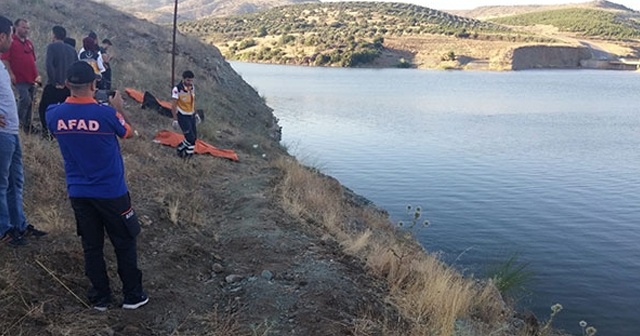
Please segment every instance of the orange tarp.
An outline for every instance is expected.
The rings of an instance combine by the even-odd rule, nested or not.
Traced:
[[[209,154],[213,156],[229,159],[233,161],[238,161],[238,157],[236,153],[232,150],[224,149],[219,149],[205,142],[198,139],[195,146],[195,153],[200,154]],[[180,134],[166,130],[162,130],[157,133],[155,137],[154,142],[173,147],[177,147],[184,139],[184,136]]]
[[[143,104],[144,96],[144,92],[131,88],[125,88],[125,92],[132,98],[138,102]],[[157,102],[163,107],[170,110],[171,112],[172,106],[171,102],[160,100],[157,99]]]
[[[138,102],[141,103],[143,102],[144,93],[140,91],[136,90],[132,88],[125,88],[125,93],[126,93],[132,98]]]

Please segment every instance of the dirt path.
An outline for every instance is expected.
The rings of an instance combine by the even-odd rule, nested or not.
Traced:
[[[237,163],[209,157],[198,157],[189,163],[173,157],[173,150],[144,142],[123,147],[129,176],[156,174],[154,179],[129,179],[134,205],[142,219],[143,229],[139,242],[140,265],[150,300],[148,305],[136,311],[125,311],[114,305],[105,314],[87,308],[35,261],[40,262],[82,299],[89,284],[83,274],[82,250],[74,231],[70,207],[60,207],[61,227],[44,226],[51,234],[19,250],[0,245],[3,271],[13,272],[28,283],[13,284],[19,295],[3,296],[0,312],[14,323],[12,335],[328,335],[352,334],[365,319],[382,320],[396,314],[385,301],[385,286],[367,275],[361,263],[345,256],[335,242],[291,218],[281,208],[273,191],[280,174],[262,158],[242,153]],[[107,242],[106,248],[110,275],[117,302],[120,287],[111,246]],[[191,205],[180,205],[177,215],[172,218],[171,210],[186,190],[198,195]],[[202,211],[198,216],[188,212],[195,207]],[[149,158],[141,158],[138,152],[148,152]],[[171,189],[177,183],[182,183],[182,189]],[[154,160],[161,157],[164,164]],[[152,162],[158,167],[148,168]]]
[[[596,41],[577,37],[570,33],[560,32],[557,27],[546,25],[534,25],[536,26],[524,27],[518,27],[519,29],[523,29],[543,36],[547,38],[558,40],[571,45],[582,46],[588,48],[590,51],[593,59],[600,60],[613,60],[617,59],[616,54],[621,53],[622,48],[618,45],[613,45],[609,43]]]

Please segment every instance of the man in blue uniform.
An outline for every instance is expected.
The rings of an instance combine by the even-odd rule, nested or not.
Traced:
[[[123,115],[123,102],[119,93],[110,99],[111,106],[98,104],[93,97],[96,87],[96,74],[89,63],[79,61],[72,65],[67,74],[66,86],[70,89],[71,95],[63,104],[50,106],[46,112],[47,127],[57,139],[64,160],[67,188],[76,219],[78,236],[81,236],[85,260],[85,272],[92,284],[88,297],[96,310],[105,311],[112,300],[110,285],[103,253],[105,229],[115,250],[124,299],[122,309],[135,309],[147,303],[149,299],[142,288],[142,274],[137,265],[136,238],[141,229],[138,220],[132,207],[125,179],[124,165],[117,137],[126,138],[131,136],[131,129]]]

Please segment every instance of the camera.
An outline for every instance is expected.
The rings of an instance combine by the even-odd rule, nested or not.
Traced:
[[[98,103],[103,104],[108,104],[109,102],[109,97],[114,97],[116,92],[115,90],[97,90],[95,93],[94,97]]]

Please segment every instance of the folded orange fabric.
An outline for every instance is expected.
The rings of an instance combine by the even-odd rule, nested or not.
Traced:
[[[126,93],[133,99],[140,103],[144,102],[143,101],[144,93],[140,91],[136,90],[132,88],[125,88],[125,93]]]
[[[127,93],[131,98],[140,103],[144,103],[144,92],[131,88],[125,88],[125,93]],[[172,103],[171,102],[157,99],[155,99],[161,107],[165,108],[171,111],[172,107]]]
[[[234,161],[238,161],[238,157],[236,153],[232,150],[226,149],[219,149],[214,146],[207,143],[198,139],[195,146],[195,153],[200,154],[209,154],[213,156],[218,157],[225,158]],[[173,147],[177,147],[184,139],[183,135],[178,133],[166,130],[161,130],[155,135],[154,142]]]

